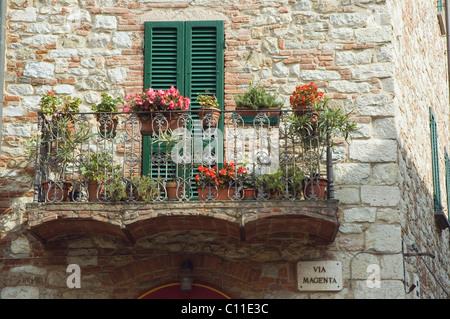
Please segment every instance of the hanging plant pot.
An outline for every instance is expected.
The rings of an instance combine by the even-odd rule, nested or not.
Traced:
[[[265,116],[267,116],[268,120],[271,125],[275,125],[278,124],[281,112],[281,109],[275,108],[263,108],[255,110],[255,109],[248,107],[236,107],[235,109],[237,114],[239,114],[242,118],[244,122],[245,123],[249,124],[253,123],[255,119],[260,113],[264,113]]]
[[[180,113],[172,112],[164,112],[156,113],[152,112],[147,114],[136,114],[141,123],[141,135],[145,136],[146,135],[150,135],[157,134],[161,133],[165,131],[169,128],[175,130],[178,126],[178,120],[181,115]],[[158,116],[159,113],[163,116]]]
[[[216,108],[201,108],[198,113],[199,117],[200,120],[204,127],[208,127],[208,126],[212,127],[216,127],[219,122],[221,114],[221,113],[220,109]],[[205,117],[209,114],[212,114],[212,117]]]
[[[108,138],[115,137],[116,135],[116,129],[118,124],[118,120],[117,118],[114,118],[106,120],[106,124],[101,121],[99,121],[98,125],[99,131],[99,135],[104,138]]]

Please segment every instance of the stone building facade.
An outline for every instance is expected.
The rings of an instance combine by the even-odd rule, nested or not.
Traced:
[[[7,0],[7,6],[0,176],[1,193],[0,238],[0,298],[135,298],[155,287],[176,279],[184,259],[193,261],[195,279],[222,290],[234,298],[408,298],[445,299],[450,295],[450,244],[447,218],[438,224],[433,199],[433,183],[430,126],[430,108],[437,121],[439,175],[442,211],[448,217],[448,176],[446,172],[445,151],[450,149],[450,119],[446,41],[439,28],[436,5],[433,1],[351,0],[212,1],[117,0]],[[234,97],[246,89],[253,78],[285,99],[285,107],[289,107],[288,97],[298,84],[314,82],[336,103],[352,113],[360,128],[348,143],[337,139],[334,154],[334,178],[339,210],[339,230],[330,243],[315,242],[289,228],[290,219],[271,225],[272,232],[268,236],[248,229],[245,241],[233,230],[240,212],[246,210],[250,217],[279,212],[280,208],[269,203],[254,208],[215,204],[207,207],[181,203],[143,208],[130,205],[33,205],[32,167],[24,157],[24,141],[35,132],[39,99],[48,91],[81,97],[83,112],[99,102],[102,91],[120,97],[142,90],[144,83],[144,22],[149,21],[200,21],[204,20],[224,21],[224,103],[227,110],[235,109]],[[343,287],[337,291],[303,291],[299,289],[300,273],[296,263],[306,261],[341,261]],[[136,226],[137,239],[132,245],[119,229],[151,214],[178,215],[181,227],[173,227],[163,218],[152,224]],[[68,264],[78,264],[81,268],[81,288],[67,288]],[[211,226],[202,218],[211,214],[228,222],[223,231]],[[95,220],[97,232],[82,232],[85,218]],[[40,224],[40,235],[49,239],[42,241],[28,229]],[[73,217],[74,224],[60,226],[58,221]]]

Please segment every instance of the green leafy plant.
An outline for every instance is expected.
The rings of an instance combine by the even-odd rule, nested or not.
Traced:
[[[113,165],[113,155],[105,151],[101,151],[98,153],[93,153],[87,158],[83,160],[80,169],[83,177],[88,180],[100,182],[110,180],[108,179],[114,178],[120,175],[121,170],[120,165]]]
[[[109,181],[109,182],[106,186],[106,191],[109,197],[112,201],[117,202],[127,199],[128,196],[126,187],[126,183],[121,174],[118,173],[113,179]]]
[[[196,100],[199,104],[201,106],[205,108],[218,108],[219,106],[218,100],[215,94],[211,95],[207,89],[205,92],[205,94],[197,94],[197,98]]]
[[[292,114],[290,120],[290,131],[305,140],[317,139],[316,146],[324,148],[326,145],[327,136],[331,139],[341,136],[347,141],[351,133],[357,131],[358,129],[357,123],[351,120],[350,117],[351,112],[348,113],[344,112],[342,108],[331,105],[330,100],[325,97],[318,102],[314,103],[310,111],[302,115]]]
[[[271,94],[267,92],[263,87],[258,84],[254,84],[253,81],[250,84],[249,90],[243,94],[237,95],[235,99],[237,107],[246,107],[255,110],[263,109],[268,108],[278,108],[282,106],[284,102],[278,101],[277,102],[278,96],[277,94]]]
[[[134,186],[136,186],[136,192],[140,199],[147,203],[150,202],[156,198],[161,195],[160,185],[162,184],[160,179],[154,179],[149,176],[145,175],[140,177],[134,177],[132,180]]]
[[[276,172],[269,174],[264,174],[257,177],[255,183],[255,187],[262,188],[267,191],[276,198],[279,199],[284,197],[286,189],[290,195],[298,194],[300,192],[304,178],[303,172],[292,167],[287,168],[285,167],[280,167]]]
[[[119,107],[118,105],[119,103],[123,103],[123,99],[121,97],[115,98],[112,97],[106,93],[102,93],[101,96],[102,98],[100,103],[92,106],[91,110],[97,113],[115,113],[119,111]]]
[[[45,116],[52,116],[52,117],[63,114],[64,115],[70,115],[70,113],[74,113],[78,112],[81,101],[79,98],[70,96],[58,95],[51,91],[50,91],[43,95],[39,103],[40,108],[42,112]]]

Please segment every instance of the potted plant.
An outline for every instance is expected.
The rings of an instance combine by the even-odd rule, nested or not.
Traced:
[[[274,118],[276,122],[279,117],[282,104],[284,103],[281,101],[277,101],[279,95],[275,94],[271,94],[258,84],[254,84],[252,80],[249,90],[243,94],[237,95],[235,99],[236,103],[236,109],[237,113],[243,117],[244,122],[252,122],[256,116],[262,112],[271,119],[272,123]]]
[[[289,199],[299,198],[302,190],[304,176],[302,171],[298,169],[294,169],[293,167],[289,167],[281,166],[276,172],[269,174],[264,174],[257,177],[255,183],[258,192],[261,192],[262,195],[257,198],[270,199],[276,199],[291,198]]]
[[[101,151],[97,153],[92,153],[88,158],[83,159],[80,167],[81,174],[84,179],[88,184],[88,197],[89,201],[94,201],[101,200],[103,197],[102,193],[105,194],[105,186],[109,180],[116,177],[120,171],[120,165],[113,165],[113,156],[109,153],[105,151]]]
[[[81,103],[80,99],[69,96],[57,95],[54,92],[50,91],[43,95],[39,103],[41,114],[43,121],[40,133],[32,136],[28,144],[34,150],[29,149],[29,156],[39,159],[38,165],[41,170],[43,197],[45,201],[69,201],[69,190],[72,184],[67,171],[67,167],[73,162],[75,158],[80,152],[80,146],[88,141],[93,135],[90,131],[90,126],[88,122],[82,121],[75,123],[75,114],[78,110]]]
[[[125,101],[126,103],[122,110],[126,112],[132,111],[137,113],[137,115],[141,122],[141,135],[150,135],[154,133],[160,133],[160,131],[164,131],[169,127],[173,129],[177,128],[179,115],[181,113],[176,111],[189,110],[190,103],[190,99],[181,95],[179,91],[173,86],[168,90],[155,90],[152,88],[145,90],[141,93],[136,93],[127,95]]]
[[[141,200],[147,203],[152,201],[157,198],[159,198],[161,194],[160,185],[162,185],[161,181],[157,179],[154,179],[147,175],[138,177],[134,177],[132,180],[133,185],[136,187],[136,192],[138,200]]]
[[[235,183],[236,180],[242,179],[243,175],[248,173],[246,167],[237,167],[234,162],[225,162],[223,168],[219,168],[216,166],[211,167],[201,166],[198,167],[198,173],[195,178],[199,196],[199,200],[228,200],[232,198],[236,192]]]
[[[292,114],[291,119],[290,126],[293,133],[300,137],[303,142],[304,148],[316,148],[319,160],[322,157],[328,146],[328,139],[332,148],[334,145],[331,141],[336,137],[342,137],[347,141],[351,133],[358,130],[357,123],[350,119],[350,113],[346,113],[342,108],[332,104],[328,98],[321,98],[310,106],[311,112],[302,115]],[[304,188],[304,194],[305,198],[313,198],[326,199],[326,192],[324,189],[327,183],[327,179],[322,177],[319,173],[313,170],[309,177],[305,177]]]
[[[126,182],[122,176],[122,172],[115,174],[112,179],[109,180],[105,187],[107,196],[108,199],[114,202],[118,202],[128,199],[127,186]]]
[[[156,144],[158,149],[162,152],[165,152],[165,157],[168,162],[176,155],[177,149],[173,149],[175,145],[182,140],[183,136],[182,132],[168,128],[166,132],[161,132],[152,142],[152,144]],[[174,165],[168,165],[168,170],[169,168],[167,179],[165,179],[165,192],[168,200],[177,200],[182,196],[180,196],[184,189],[184,185],[178,183],[178,179],[176,166],[175,162]]]
[[[293,110],[299,110],[298,114],[302,114],[306,111],[310,110],[315,103],[320,101],[323,97],[323,92],[318,91],[317,86],[312,82],[305,85],[298,85],[293,92],[289,100]]]
[[[201,122],[204,126],[216,127],[218,123],[220,118],[221,113],[216,95],[211,95],[207,89],[204,94],[197,94],[197,101],[201,107],[198,114]],[[213,116],[206,116],[210,114]]]
[[[122,97],[114,98],[110,96],[106,93],[102,93],[101,96],[102,98],[100,103],[92,106],[92,111],[96,113],[96,117],[98,122],[100,136],[105,137],[114,137],[116,128],[118,123],[117,115],[116,114],[119,110],[118,104],[123,102]]]

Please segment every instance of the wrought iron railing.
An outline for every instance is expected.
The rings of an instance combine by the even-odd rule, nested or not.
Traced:
[[[179,201],[238,200],[305,200],[334,198],[331,150],[330,140],[311,129],[306,129],[293,124],[292,119],[297,114],[290,110],[279,110],[254,114],[243,111],[220,111],[216,113],[198,111],[171,111],[160,113],[80,113],[48,118],[40,113],[38,122],[39,138],[36,144],[34,201],[41,202],[126,201],[130,202],[175,200]],[[150,127],[143,124],[150,121]]]

